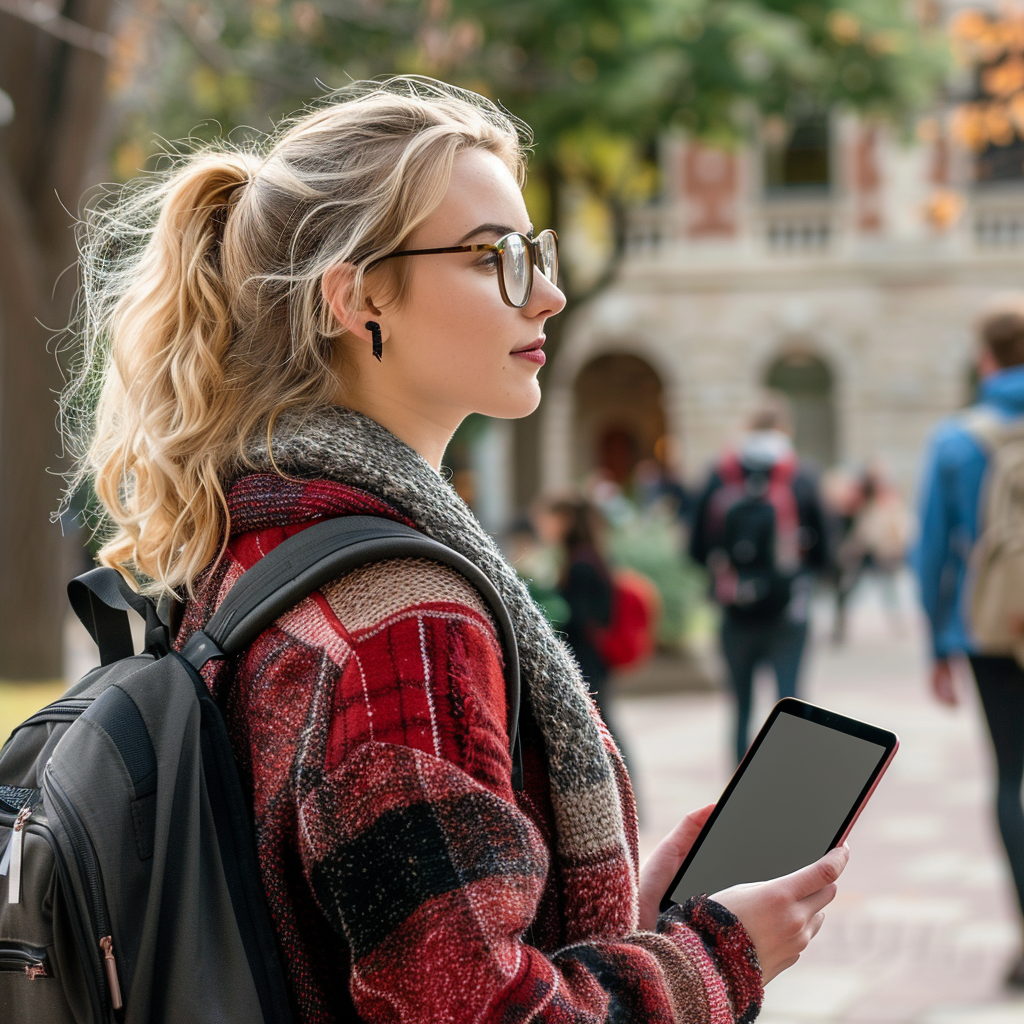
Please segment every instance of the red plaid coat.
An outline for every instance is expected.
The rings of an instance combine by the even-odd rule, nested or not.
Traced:
[[[717,1024],[754,1020],[762,993],[756,958],[744,930],[725,909],[704,898],[661,918],[658,934],[641,932],[566,946],[567,920],[550,854],[556,840],[542,736],[526,715],[523,722],[525,790],[511,790],[502,656],[495,630],[479,595],[454,571],[430,561],[397,560],[360,568],[316,592],[285,614],[232,664],[210,663],[206,680],[226,710],[234,750],[253,792],[259,860],[296,1015],[305,1024],[354,1021],[424,1024],[533,1021],[550,1024],[612,1021]],[[179,647],[207,620],[241,573],[288,536],[322,518],[353,513],[403,518],[373,495],[328,480],[296,481],[255,473],[236,482],[228,495],[232,529],[226,557],[199,580],[176,641]],[[624,805],[635,827],[632,795],[624,791]],[[596,919],[608,894],[594,891]]]

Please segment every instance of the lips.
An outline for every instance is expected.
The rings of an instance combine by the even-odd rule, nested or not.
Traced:
[[[546,339],[545,336],[541,336],[526,346],[516,350],[513,350],[511,354],[541,366],[546,363],[546,357],[542,349]]]

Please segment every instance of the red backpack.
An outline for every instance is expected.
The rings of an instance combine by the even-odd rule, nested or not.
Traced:
[[[612,611],[610,623],[601,630],[596,639],[596,645],[604,663],[610,668],[633,667],[647,659],[654,650],[660,609],[660,597],[654,583],[641,573],[627,569],[618,569],[612,575]]]

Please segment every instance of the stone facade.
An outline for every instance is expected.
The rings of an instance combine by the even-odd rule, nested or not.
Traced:
[[[616,285],[575,316],[548,380],[544,404],[543,485],[554,489],[578,480],[601,459],[601,431],[631,429],[618,408],[579,410],[579,376],[601,356],[629,354],[646,362],[660,380],[663,421],[687,477],[699,474],[737,427],[758,394],[781,366],[813,365],[822,383],[812,398],[796,394],[799,446],[820,461],[860,464],[881,456],[907,494],[911,491],[923,443],[936,420],[963,405],[969,391],[973,347],[972,326],[980,308],[997,293],[1024,288],[1024,165],[1021,181],[973,185],[973,157],[952,145],[944,119],[928,122],[912,145],[882,127],[834,117],[827,129],[828,184],[773,187],[766,179],[768,141],[737,153],[715,154],[679,139],[664,145],[666,194],[658,205],[634,211],[627,258]],[[651,454],[649,439],[636,438],[636,458]]]

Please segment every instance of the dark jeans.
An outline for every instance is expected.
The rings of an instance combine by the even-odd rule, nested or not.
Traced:
[[[723,652],[736,700],[736,731],[735,738],[737,763],[742,759],[749,745],[749,722],[752,703],[753,678],[756,668],[762,664],[770,665],[775,674],[779,698],[796,696],[800,666],[808,629],[807,622],[793,621],[783,616],[766,621],[746,621],[726,615],[723,619],[721,634]]]
[[[997,771],[996,802],[997,820],[1008,857],[1022,912],[1024,915],[1024,806],[1022,802],[1022,783],[1024,779],[1024,671],[1012,657],[972,655],[970,661],[987,720],[995,755]]]

